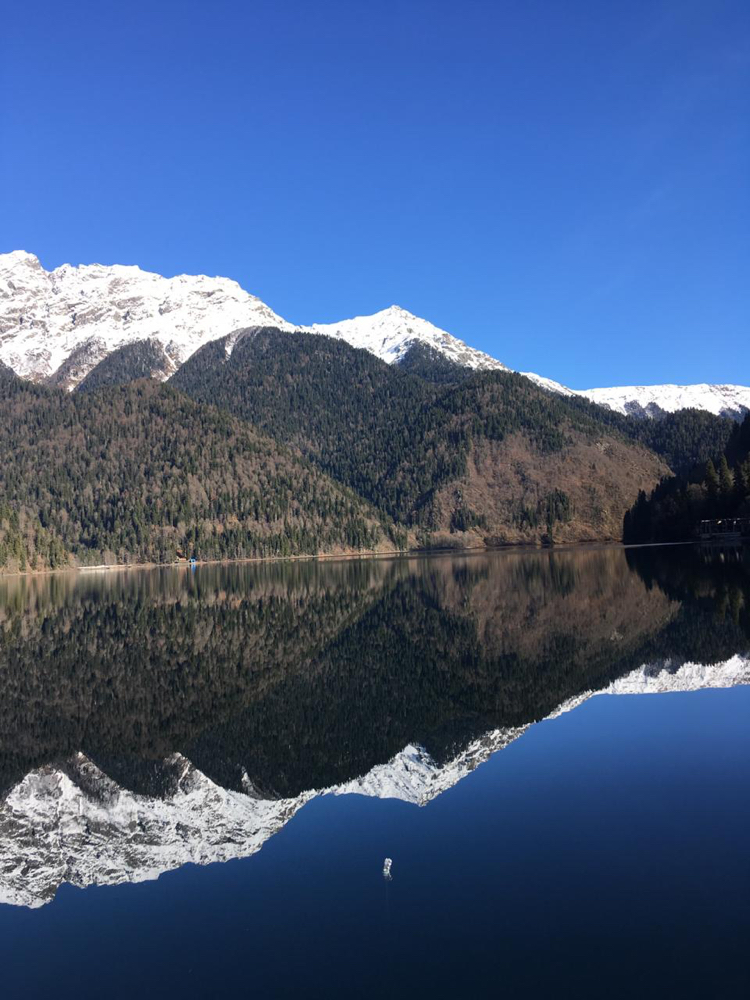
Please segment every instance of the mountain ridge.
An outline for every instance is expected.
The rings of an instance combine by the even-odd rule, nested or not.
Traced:
[[[202,345],[251,326],[267,326],[331,336],[369,351],[390,364],[406,364],[411,349],[420,346],[436,352],[457,367],[472,370],[511,370],[504,363],[458,339],[446,331],[394,304],[374,314],[331,323],[294,326],[230,278],[181,275],[167,278],[132,265],[64,265],[47,272],[35,256],[22,250],[0,255],[0,359],[21,376],[36,381],[49,381],[71,390],[115,350],[143,341],[157,340],[165,356],[154,374],[165,380]],[[650,385],[573,390],[547,377],[524,371],[520,373],[551,392],[585,397],[619,412],[651,417],[692,407],[738,419],[750,410],[750,387],[738,385]]]
[[[202,344],[242,326],[271,323],[281,328],[293,328],[256,297],[243,290],[238,283],[229,278],[179,275],[169,279],[134,265],[64,265],[47,272],[35,256],[22,250],[0,255],[0,358],[21,376],[38,382],[50,379],[74,353],[78,354],[76,367],[57,383],[68,389],[78,384],[99,361],[113,350],[138,340],[157,339],[162,343],[174,370]]]

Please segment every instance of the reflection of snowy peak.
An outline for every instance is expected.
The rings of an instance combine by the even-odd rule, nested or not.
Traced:
[[[424,748],[417,745],[409,745],[386,764],[375,766],[368,774],[329,790],[334,794],[358,794],[380,798],[396,798],[422,807],[457,783],[496,752],[520,737],[527,730],[528,726],[494,730],[473,741],[459,754],[443,766],[438,765]]]
[[[248,794],[227,790],[215,784],[177,753],[166,762],[174,778],[172,793],[163,798],[152,798],[120,788],[81,753],[59,768],[45,766],[29,773],[0,803],[0,902],[35,907],[51,900],[63,881],[78,886],[116,884],[149,880],[187,863],[206,864],[252,855],[310,799],[321,794],[358,794],[380,798],[395,798],[418,805],[425,805],[526,732],[529,726],[493,730],[472,742],[448,762],[440,766],[422,746],[410,745],[385,764],[375,766],[367,775],[328,789],[307,791],[292,799],[265,799],[256,797],[248,780]],[[729,687],[750,682],[750,657],[738,655],[716,666],[686,663],[678,667],[668,663],[642,666],[599,691],[588,691],[564,703],[547,718],[559,716],[597,694],[644,694]]]
[[[438,765],[424,748],[410,744],[390,761],[351,781],[325,790],[305,792],[293,799],[269,800],[220,788],[178,754],[167,762],[178,774],[174,792],[164,799],[141,796],[119,787],[82,754],[76,755],[62,770],[48,766],[35,770],[14,787],[0,808],[0,902],[36,907],[51,900],[62,881],[78,886],[107,885],[148,880],[188,863],[204,864],[252,855],[308,801],[319,794],[358,794],[381,798],[394,798],[424,806],[527,731],[528,726],[494,730],[475,740],[445,765]],[[750,683],[750,658],[738,655],[717,666],[688,663],[673,669],[669,663],[643,666],[599,691],[586,692],[564,703],[548,717],[554,718],[598,694],[642,694],[724,687]]]
[[[474,740],[454,758],[442,766],[438,765],[424,748],[417,745],[409,745],[386,764],[375,766],[368,774],[329,790],[334,794],[358,794],[382,798],[395,798],[422,806],[453,786],[492,756],[497,750],[503,749],[526,733],[533,723],[523,726],[493,730]],[[670,661],[641,667],[614,681],[604,689],[585,692],[564,702],[546,718],[551,719],[575,708],[596,695],[646,694],[695,691],[707,688],[726,688],[750,683],[750,657],[736,655],[726,662],[714,665],[687,663],[673,667]]]
[[[646,664],[619,678],[603,689],[586,691],[563,702],[548,718],[555,718],[576,708],[596,695],[638,695],[696,691],[703,689],[718,689],[750,684],[750,655],[736,655],[727,661],[712,665],[687,662],[677,665],[668,660],[653,664]]]
[[[687,662],[678,666],[667,660],[662,663],[645,665],[614,681],[599,694],[653,694],[673,692],[691,691],[708,688],[726,688],[750,683],[750,656],[736,655],[723,663],[711,665]]]
[[[37,768],[16,785],[0,807],[0,902],[35,907],[51,900],[63,881],[80,887],[150,880],[187,863],[204,864],[251,855],[307,801],[309,793],[290,800],[262,800],[218,787],[178,754],[168,762],[181,770],[175,793],[165,799],[142,797],[117,786],[82,754],[77,754],[62,770],[51,767]]]

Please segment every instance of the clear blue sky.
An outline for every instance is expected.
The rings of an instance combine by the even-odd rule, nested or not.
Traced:
[[[577,387],[638,382],[750,381],[750,2],[744,0],[253,0],[40,3],[5,5],[0,33],[0,251],[26,248],[50,268],[65,262],[135,263],[161,273],[228,274],[293,322],[332,321],[399,303],[519,369],[535,370]]]

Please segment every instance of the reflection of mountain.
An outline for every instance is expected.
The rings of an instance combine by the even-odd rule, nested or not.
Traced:
[[[81,885],[143,880],[190,861],[201,863],[252,854],[314,794],[355,792],[425,804],[539,720],[571,708],[595,692],[630,693],[723,686],[750,681],[747,659],[750,595],[746,565],[712,567],[682,554],[609,552],[508,554],[435,559],[203,568],[194,573],[163,570],[100,578],[79,577],[5,583],[0,600],[0,784],[7,792],[0,808],[0,898],[32,906],[48,900],[63,880]]]
[[[188,862],[203,864],[251,855],[292,816],[305,800],[304,795],[295,800],[261,800],[217,786],[177,754],[164,763],[178,771],[176,787],[164,798],[140,796],[118,786],[82,754],[77,754],[61,768],[43,767],[29,773],[6,798],[0,810],[0,902],[35,907],[51,900],[62,881],[79,886],[146,881]]]
[[[306,791],[291,799],[257,798],[249,781],[244,792],[230,791],[214,783],[178,753],[162,763],[175,779],[171,792],[163,798],[139,795],[119,787],[80,752],[67,761],[64,768],[43,767],[29,773],[8,795],[0,808],[0,902],[35,907],[51,900],[62,881],[78,886],[115,884],[148,880],[188,863],[206,864],[252,855],[315,794],[358,794],[380,798],[395,798],[422,806],[449,789],[493,754],[524,734],[528,726],[491,731],[472,741],[452,759],[440,766],[422,746],[409,745],[385,764],[375,766],[367,775],[328,789]],[[736,656],[725,663],[709,666],[688,663],[672,672],[668,665],[644,667],[620,678],[601,691],[587,693],[560,706],[553,716],[572,709],[594,694],[631,694],[685,691],[750,683],[750,658]]]
[[[0,789],[12,783],[37,764],[66,757],[81,749],[97,760],[129,759],[143,781],[149,781],[149,760],[160,760],[283,679],[288,668],[300,668],[377,598],[388,574],[387,562],[358,562],[315,565],[218,567],[199,572],[165,571],[90,577],[40,579],[9,592],[0,613]]]

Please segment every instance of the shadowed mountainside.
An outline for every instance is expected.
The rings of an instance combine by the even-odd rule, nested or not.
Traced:
[[[550,394],[520,375],[503,371],[481,372],[454,385],[435,384],[388,365],[367,352],[321,336],[258,327],[204,346],[172,378],[170,383],[199,401],[214,403],[300,451],[334,479],[344,483],[400,523],[416,530],[427,543],[471,544],[555,540],[619,539],[623,513],[644,483],[652,485],[669,470],[653,453],[599,419],[597,408]]]

